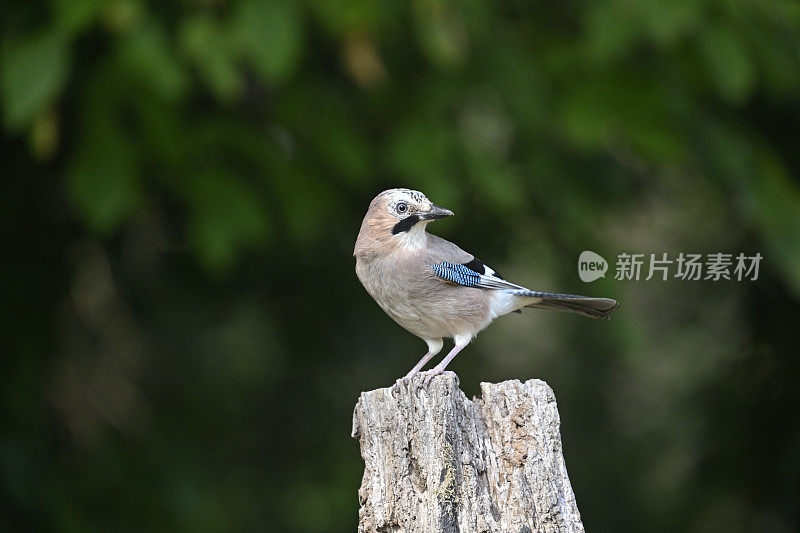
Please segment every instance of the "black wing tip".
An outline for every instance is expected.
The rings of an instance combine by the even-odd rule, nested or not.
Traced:
[[[595,318],[598,318],[606,320],[610,320],[611,316],[610,315],[619,308],[619,304],[616,300],[603,298],[604,300],[608,300],[614,304],[606,309],[597,309],[599,315]]]
[[[473,256],[472,260],[466,263],[462,263],[462,265],[477,273],[481,275],[488,275],[487,267],[488,265],[476,257]],[[504,279],[496,270],[490,267],[492,272],[494,276],[504,281]]]
[[[539,298],[540,302],[529,305],[532,307],[574,312],[590,318],[609,320],[611,314],[619,308],[619,303],[615,300],[608,298],[598,298],[576,295],[564,294],[546,293],[534,291],[526,291],[520,295]]]
[[[611,318],[611,314],[615,312],[619,307],[619,303],[615,301],[614,306],[603,312],[602,316],[599,318],[601,318],[605,320],[610,320]]]

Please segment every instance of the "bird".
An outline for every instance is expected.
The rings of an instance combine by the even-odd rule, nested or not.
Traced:
[[[426,231],[428,223],[454,215],[452,211],[434,204],[420,191],[404,188],[395,188],[381,192],[371,202],[361,225],[354,248],[356,275],[368,293],[393,320],[426,343],[428,351],[406,375],[395,382],[397,386],[407,383],[420,372],[423,377],[422,383],[427,385],[432,378],[442,373],[459,352],[496,318],[528,307],[577,313],[592,318],[606,318],[619,307],[618,302],[612,299],[535,291],[505,280],[498,272],[455,244]],[[422,372],[422,368],[442,350],[445,338],[452,338],[455,346],[433,369]]]

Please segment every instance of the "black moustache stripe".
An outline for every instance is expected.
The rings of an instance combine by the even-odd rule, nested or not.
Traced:
[[[393,227],[392,232],[393,235],[410,230],[414,225],[420,221],[420,215],[411,215],[400,221]]]

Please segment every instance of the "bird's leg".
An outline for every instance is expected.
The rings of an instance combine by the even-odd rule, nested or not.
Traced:
[[[396,383],[398,387],[405,383],[409,382],[412,377],[419,372],[422,367],[438,352],[428,351],[422,358],[403,378],[399,378]]]
[[[469,337],[465,340],[456,338],[456,344],[452,350],[448,354],[437,366],[430,370],[423,373],[425,375],[424,384],[427,386],[434,377],[444,372],[447,366],[452,360],[469,342]],[[456,375],[457,382],[459,381]]]
[[[399,388],[404,383],[408,383],[414,375],[418,373],[430,359],[440,352],[443,346],[443,341],[440,339],[433,339],[431,340],[426,340],[429,350],[422,358],[404,377],[397,380],[395,385]]]

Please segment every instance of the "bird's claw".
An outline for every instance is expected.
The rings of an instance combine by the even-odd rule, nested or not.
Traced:
[[[398,390],[402,388],[409,383],[410,379],[408,376],[406,376],[397,379],[392,388],[396,390]]]
[[[419,388],[427,388],[430,384],[433,378],[439,375],[446,375],[455,379],[457,387],[460,386],[460,380],[455,372],[449,371],[438,370],[435,368],[430,370],[418,372],[412,376],[407,375],[401,378],[397,379],[391,388],[393,393],[395,393],[406,387],[410,384]]]
[[[422,381],[423,386],[426,388],[429,386],[433,378],[442,372],[435,369],[433,369],[423,372]]]
[[[422,385],[427,388],[430,384],[433,378],[439,375],[447,375],[455,379],[457,386],[460,386],[460,380],[454,372],[450,371],[446,371],[435,368],[427,371],[419,372],[422,377]]]

